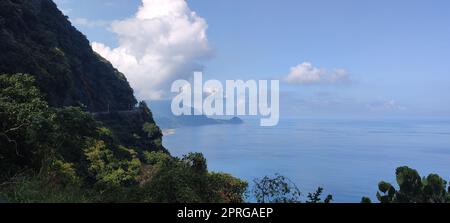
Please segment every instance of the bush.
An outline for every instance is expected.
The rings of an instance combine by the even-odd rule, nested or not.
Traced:
[[[255,179],[254,182],[253,194],[256,199],[257,203],[299,203],[300,199],[301,193],[297,186],[287,178],[278,174],[273,177],[266,176],[261,179]]]
[[[12,178],[7,182],[4,182],[1,186],[0,197],[5,198],[7,202],[16,203],[56,203],[54,202],[63,203],[81,203],[92,202],[93,192],[87,189],[79,187],[78,185],[62,185],[54,181],[54,176],[49,176],[43,173],[38,173],[28,172],[26,173],[20,174]]]
[[[208,185],[209,189],[213,194],[208,195],[212,202],[227,203],[241,203],[245,202],[245,197],[248,186],[248,183],[234,177],[229,174],[221,173],[210,173],[208,177]]]
[[[301,203],[301,191],[291,180],[286,177],[276,173],[274,177],[266,176],[261,179],[254,179],[254,186],[252,192],[254,197],[258,203]],[[332,196],[328,195],[323,202],[321,197],[323,192],[323,188],[319,187],[314,193],[309,193],[306,203],[330,203],[332,200]]]
[[[246,183],[229,175],[208,172],[206,159],[199,153],[190,153],[180,159],[169,155],[162,146],[160,128],[155,125],[150,112],[145,103],[141,103],[138,112],[111,115],[105,118],[113,129],[98,121],[90,114],[77,107],[51,108],[42,99],[40,92],[34,85],[34,78],[28,75],[17,74],[15,75],[0,75],[0,117],[2,121],[0,132],[0,196],[12,202],[83,202],[87,201],[106,202],[242,202],[247,187]],[[131,142],[126,147],[121,143],[132,139],[130,132],[134,133],[140,138],[139,142]],[[117,117],[128,117],[125,122]],[[142,127],[135,123],[145,123]]]
[[[107,189],[124,186],[136,184],[139,173],[141,166],[139,159],[135,156],[136,154],[129,153],[134,157],[130,160],[124,159],[120,160],[114,157],[114,155],[112,151],[108,149],[103,141],[93,141],[91,146],[85,150],[86,159],[89,161],[88,166],[88,170],[91,176],[94,176],[96,181],[95,186],[96,186],[102,189]]]
[[[426,177],[421,178],[417,171],[406,166],[397,168],[396,173],[396,179],[399,187],[398,191],[394,186],[387,182],[383,181],[378,184],[379,192],[377,192],[377,198],[382,203],[446,203],[450,202],[450,188],[446,188],[448,183],[436,174],[431,174]]]
[[[181,203],[192,202],[229,202],[236,203],[244,201],[245,192],[247,189],[247,183],[235,178],[230,175],[215,173],[208,173],[206,161],[202,154],[196,153],[191,153],[186,155],[181,159],[171,157],[161,152],[148,152],[145,154],[146,160],[146,164],[150,166],[148,172],[150,173],[143,186],[146,198],[145,201],[156,202]]]
[[[50,155],[50,149],[48,143],[44,134],[51,129],[50,122],[51,115],[48,111],[49,109],[45,101],[42,100],[42,96],[39,91],[34,85],[34,78],[28,75],[22,74],[14,75],[0,75],[0,120],[2,120],[0,127],[0,172],[7,175],[12,175],[17,170],[28,167],[38,169],[43,161]]]

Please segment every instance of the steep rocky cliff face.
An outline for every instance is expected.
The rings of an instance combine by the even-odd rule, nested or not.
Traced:
[[[74,28],[51,0],[0,0],[0,201],[40,203],[131,202],[185,203],[192,202],[229,202],[234,203],[243,202],[248,183],[226,174],[208,172],[206,161],[202,154],[191,153],[181,158],[171,157],[162,144],[162,132],[155,122],[151,111],[143,101],[136,107],[136,100],[126,78],[107,61],[92,51],[87,39]]]
[[[72,26],[67,17],[62,14],[52,0],[0,0],[0,74],[26,73],[35,77],[36,83],[49,105],[53,107],[63,107],[70,106],[83,107],[93,114],[97,120],[102,122],[113,131],[114,138],[118,144],[133,148],[139,151],[150,150],[154,151],[165,150],[161,144],[162,135],[155,123],[149,110],[145,104],[135,108],[137,103],[132,90],[124,75],[117,70],[107,61],[93,51],[86,37]],[[154,131],[150,135],[149,131]]]
[[[90,46],[89,42],[83,34],[76,30],[51,0],[0,0],[0,73],[28,73],[35,76],[38,85],[51,106],[86,106],[90,112],[100,112],[110,110],[128,110],[136,105],[136,100],[133,95],[133,91],[123,74],[118,71],[107,61],[93,51]]]

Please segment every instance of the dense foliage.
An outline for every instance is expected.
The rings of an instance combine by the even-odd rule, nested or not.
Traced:
[[[0,75],[0,200],[5,199],[9,202],[226,202],[237,203],[245,201],[248,184],[228,174],[208,172],[206,161],[202,154],[192,153],[179,158],[172,157],[162,145],[162,134],[146,104],[142,102],[135,108],[137,102],[125,77],[107,61],[94,52],[85,36],[74,28],[51,0],[0,0],[0,72],[18,75]],[[407,167],[399,167],[396,172],[398,189],[388,182],[380,182],[377,197],[381,203],[450,203],[450,188],[445,180],[434,173],[422,178],[417,171]],[[257,203],[300,203],[303,195],[295,184],[282,175],[255,179],[252,194]],[[323,189],[319,187],[315,192],[307,194],[305,203],[329,203],[332,199],[331,194],[322,199]],[[362,198],[362,203],[371,203],[370,198]],[[184,120],[188,125],[192,120]],[[202,120],[207,124],[212,120]]]
[[[162,145],[162,132],[155,122],[152,114],[145,102],[141,102],[136,108],[126,111],[117,111],[97,113],[94,114],[94,118],[100,121],[111,130],[111,136],[122,145],[134,148],[136,151],[141,152],[148,150],[148,148],[154,148],[151,150],[156,151],[163,150],[167,152]]]
[[[35,85],[33,76],[16,73],[15,75],[0,75],[0,196],[11,202],[230,202],[235,203],[244,202],[248,184],[228,174],[207,172],[207,163],[202,154],[192,153],[179,158],[173,157],[161,146],[161,131],[151,117],[151,112],[144,103],[126,113],[109,113],[93,115],[78,107],[55,108],[48,106],[39,90]],[[422,178],[416,170],[406,167],[399,167],[396,172],[398,189],[386,182],[380,182],[377,197],[381,203],[443,203],[450,202],[450,191],[447,182],[438,175],[432,174]],[[273,177],[267,176],[260,179],[255,179],[252,194],[257,203],[301,203],[302,194],[296,185],[286,177],[279,175]],[[305,203],[329,203],[332,199],[331,194],[322,200],[323,188],[318,188],[316,192],[307,194]],[[370,198],[363,198],[362,203],[371,203]],[[137,129],[136,123],[144,123]]]
[[[378,185],[379,190],[376,194],[378,201],[382,203],[450,203],[450,185],[442,178],[436,174],[430,174],[426,177],[421,177],[417,171],[406,166],[397,168],[396,173],[396,180],[398,185],[398,189],[393,186],[392,184],[382,180]],[[363,197],[360,203],[372,203],[371,199],[367,197]]]
[[[208,172],[206,161],[201,154],[189,154],[180,159],[172,157],[161,147],[161,130],[152,122],[146,122],[137,130],[140,135],[135,135],[151,142],[146,148],[144,143],[137,146],[127,146],[121,143],[129,134],[121,133],[117,134],[106,125],[96,119],[90,114],[77,107],[52,108],[47,105],[38,89],[34,84],[34,79],[31,75],[18,74],[14,75],[0,75],[0,117],[2,121],[0,132],[0,196],[11,202],[243,202],[247,183],[226,174]],[[152,121],[150,112],[144,103],[139,105],[131,117],[149,115],[147,121]],[[118,128],[121,122],[117,121],[114,128]]]
[[[37,167],[41,165],[41,162],[45,160],[45,155],[50,153],[50,149],[44,139],[51,135],[44,135],[47,130],[52,128],[50,121],[53,117],[47,113],[50,109],[47,105],[41,98],[39,90],[33,84],[33,78],[26,75],[13,75],[15,76],[0,75],[0,87],[1,91],[0,100],[0,118],[1,122],[0,131],[0,170],[3,175],[12,174],[8,172],[14,172],[21,167]]]
[[[29,73],[35,77],[38,88],[42,91],[47,102],[52,106],[76,106],[83,105],[90,111],[127,110],[133,107],[136,103],[133,92],[124,75],[118,71],[107,61],[94,52],[85,36],[74,28],[69,21],[58,9],[52,0],[0,0],[0,73]]]
[[[396,180],[399,187],[397,190],[394,186],[387,182],[383,181],[378,184],[379,192],[377,192],[377,198],[382,203],[446,203],[450,202],[450,187],[447,187],[447,182],[438,175],[436,174],[430,174],[426,177],[421,177],[417,171],[405,166],[397,168],[396,173]],[[370,201],[366,198],[362,198],[365,203]]]
[[[208,172],[205,158],[201,154],[193,153],[180,158],[172,157],[162,145],[162,134],[146,104],[142,102],[135,108],[137,102],[125,77],[107,61],[94,52],[85,36],[75,29],[51,0],[0,0],[0,75],[0,91],[0,197],[10,202],[234,202],[243,202],[248,184],[228,174]]]

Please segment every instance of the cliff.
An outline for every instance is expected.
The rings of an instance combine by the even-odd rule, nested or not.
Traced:
[[[161,144],[161,134],[157,134],[159,129],[154,122],[151,112],[147,107],[135,108],[137,103],[132,90],[124,75],[117,70],[106,60],[93,51],[87,38],[74,27],[51,0],[0,0],[0,74],[6,74],[25,73],[34,76],[37,86],[43,94],[48,104],[53,107],[63,107],[70,106],[81,107],[95,115],[96,119],[102,122],[112,130],[117,143],[140,151],[147,150],[165,150]],[[143,129],[146,124],[155,125],[155,134],[149,135]],[[119,111],[134,111],[125,114]]]
[[[85,106],[89,111],[96,112],[111,110],[127,110],[133,107],[137,102],[133,95],[133,91],[123,74],[118,71],[107,61],[93,51],[87,38],[73,27],[68,20],[51,0],[0,0],[0,73],[28,73],[35,76],[38,86],[45,95],[46,99],[51,106]]]
[[[228,175],[208,172],[206,161],[202,154],[192,153],[179,158],[172,157],[162,145],[162,132],[155,122],[152,113],[143,101],[136,107],[136,100],[126,78],[107,61],[92,51],[88,40],[74,28],[51,0],[0,0],[0,192],[0,201],[37,203],[118,202],[159,202],[187,203],[192,202],[243,202],[247,183]]]

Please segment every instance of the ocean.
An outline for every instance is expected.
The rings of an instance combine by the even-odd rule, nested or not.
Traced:
[[[291,179],[302,191],[304,201],[308,192],[313,192],[319,186],[325,189],[324,194],[333,194],[334,202],[359,202],[364,195],[376,201],[377,186],[381,179],[395,184],[395,168],[405,165],[417,169],[422,176],[431,173],[437,173],[446,180],[450,180],[450,119],[314,119],[282,119],[279,125],[274,127],[260,127],[257,120],[246,120],[244,125],[217,125],[194,127],[183,127],[170,131],[164,137],[164,145],[175,157],[191,152],[202,152],[208,160],[208,166],[211,171],[226,172],[252,183],[253,179],[278,173]]]

